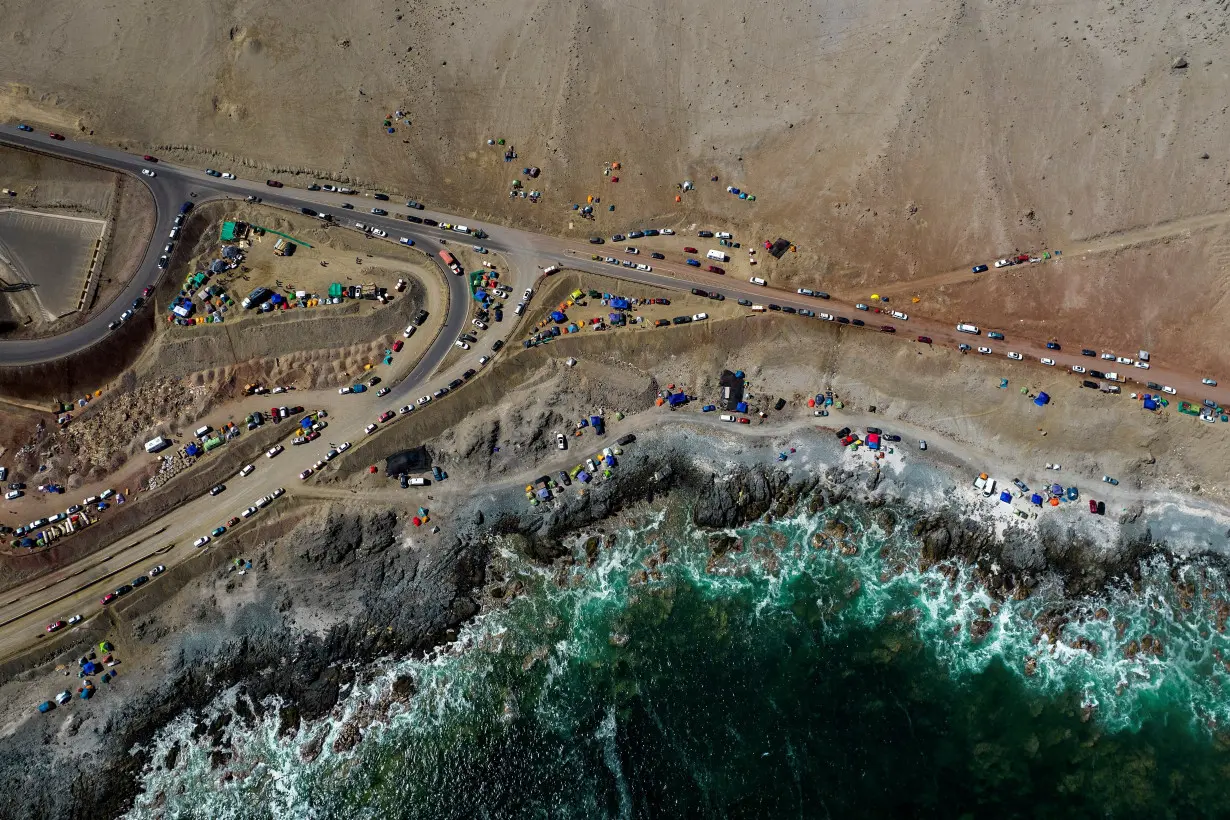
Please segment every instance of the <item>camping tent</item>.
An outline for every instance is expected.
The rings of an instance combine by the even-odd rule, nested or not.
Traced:
[[[1003,491],[1002,490],[999,497],[1001,502],[1008,503],[1012,503],[1012,496],[1010,492],[1006,490]]]
[[[669,406],[674,407],[681,405],[687,401],[687,395],[681,391],[671,394],[667,399]]]
[[[1034,401],[1035,405],[1040,406],[1044,406],[1049,402],[1050,398],[1048,394],[1044,392],[1040,392]]]
[[[1154,397],[1146,394],[1143,404],[1144,409],[1152,411],[1157,409],[1158,404]]]
[[[554,322],[558,323],[562,323],[568,320],[566,316],[563,312],[557,310],[551,313],[551,318]]]
[[[1042,496],[1036,493],[1031,495],[1030,500],[1031,503],[1037,506],[1041,506],[1043,501]]]

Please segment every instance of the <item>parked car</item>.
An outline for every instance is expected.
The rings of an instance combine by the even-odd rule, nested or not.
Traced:
[[[896,327],[889,325],[883,325],[879,327],[880,332],[892,333],[896,333]]]
[[[699,251],[694,247],[684,247],[683,250],[686,253],[698,253]]]
[[[1096,351],[1088,349],[1081,349],[1081,355],[1089,357],[1096,357],[1097,355]]]
[[[928,344],[932,343],[931,337],[925,336],[920,336],[916,338],[919,343]]]
[[[972,267],[972,272],[977,273],[984,272],[988,270],[988,266],[984,264],[980,264]]]
[[[1076,365],[1078,366],[1072,366],[1071,370],[1075,373],[1082,374],[1086,373],[1086,369],[1082,366]]]
[[[266,181],[266,185],[270,187],[279,188],[284,187],[282,183],[278,181],[270,179]]]
[[[1044,357],[1040,359],[1042,364],[1050,366],[1055,366],[1055,360],[1051,358]]]
[[[1016,352],[1010,352],[1006,355],[1009,359],[1018,360],[1022,360],[1023,358],[1021,354]]]
[[[193,547],[202,547],[209,543],[211,539],[210,536],[202,536],[193,542]]]
[[[985,346],[979,346],[977,350],[981,354],[987,355],[993,353],[992,348]]]
[[[216,496],[223,492],[226,488],[225,484],[218,484],[211,488],[209,492],[211,496]]]
[[[1202,378],[1202,384],[1210,386],[1217,386],[1217,381],[1211,378]]]

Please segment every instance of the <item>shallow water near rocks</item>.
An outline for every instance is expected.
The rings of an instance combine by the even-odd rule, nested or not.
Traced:
[[[276,711],[250,729],[231,724],[231,761],[212,769],[209,748],[189,739],[192,721],[186,717],[160,735],[152,759],[179,743],[173,770],[150,770],[133,817],[346,818],[745,816],[1208,816],[1225,812],[1230,770],[1230,704],[1224,693],[1230,649],[1218,626],[1227,584],[1221,568],[1193,563],[1174,568],[1155,558],[1137,585],[1074,605],[1039,593],[1024,601],[996,602],[980,591],[964,569],[917,570],[918,543],[903,520],[887,535],[861,507],[845,505],[819,516],[754,524],[732,532],[733,548],[716,559],[706,536],[686,526],[683,511],[617,522],[619,535],[604,542],[591,566],[579,541],[576,567],[543,571],[506,554],[503,571],[522,581],[526,592],[469,624],[456,647],[427,660],[386,661],[371,683],[347,696],[345,715],[330,724],[304,727],[294,742],[276,739]],[[392,678],[412,674],[418,691],[390,720],[367,725],[353,750],[332,750],[346,720],[387,691]],[[1061,603],[1072,612],[1056,641],[1039,636],[1036,614]],[[327,730],[320,755],[305,763],[299,746]]]

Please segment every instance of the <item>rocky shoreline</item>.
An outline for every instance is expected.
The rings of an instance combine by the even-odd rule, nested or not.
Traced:
[[[1146,529],[1124,527],[1121,543],[1107,544],[1055,527],[1032,532],[1010,529],[1002,535],[954,506],[931,512],[913,510],[891,493],[879,469],[832,467],[799,478],[776,464],[746,463],[719,468],[699,463],[684,447],[652,441],[634,444],[622,460],[615,479],[561,499],[548,509],[528,508],[516,492],[471,501],[454,519],[466,522],[456,534],[423,549],[404,548],[397,539],[404,524],[392,510],[363,512],[336,506],[271,547],[262,568],[268,578],[240,618],[217,619],[207,603],[201,604],[200,631],[160,639],[177,641],[173,662],[159,681],[111,713],[87,753],[64,759],[64,744],[52,742],[64,729],[49,721],[26,721],[0,750],[0,780],[10,794],[22,794],[22,805],[8,816],[27,818],[118,816],[133,806],[145,766],[174,767],[177,748],[155,761],[149,743],[163,726],[183,713],[201,715],[219,694],[235,686],[235,710],[210,719],[198,718],[192,735],[212,738],[215,767],[231,759],[227,726],[264,717],[271,695],[284,704],[277,716],[280,736],[301,742],[300,755],[315,757],[327,738],[321,729],[308,739],[303,727],[335,713],[341,695],[365,675],[365,665],[379,658],[427,652],[455,638],[458,627],[479,612],[493,540],[502,537],[538,563],[548,564],[571,553],[566,540],[624,510],[667,496],[689,505],[695,527],[719,531],[766,517],[820,511],[849,501],[869,506],[881,528],[890,529],[906,518],[920,543],[923,567],[958,561],[971,566],[995,596],[1023,598],[1045,580],[1060,580],[1073,598],[1094,592],[1116,577],[1132,577],[1141,560],[1158,550]],[[338,752],[355,746],[365,726],[382,718],[378,708],[347,723],[333,745]],[[414,681],[400,679],[384,701],[385,707],[413,695]],[[711,542],[717,556],[731,545],[716,531]],[[326,623],[312,621],[313,614],[328,611],[334,616]],[[40,787],[49,782],[64,782],[62,789]]]

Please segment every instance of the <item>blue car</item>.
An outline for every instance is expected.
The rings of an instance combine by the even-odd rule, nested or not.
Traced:
[[[364,384],[360,383],[356,383],[352,388],[352,393],[356,393],[356,394],[365,392],[367,388]]]
[[[716,406],[712,404],[709,404],[702,407],[702,412],[712,412],[716,410]]]
[[[26,124],[20,124],[17,126],[19,130],[27,132],[32,132],[33,128]]]
[[[972,272],[977,273],[984,272],[988,270],[988,266],[984,264],[972,266]]]
[[[695,267],[700,267],[701,265],[698,260],[690,258],[686,260],[686,264]]]
[[[1046,345],[1047,349],[1054,350],[1060,350],[1061,348],[1059,343],[1052,341],[1048,341]]]

